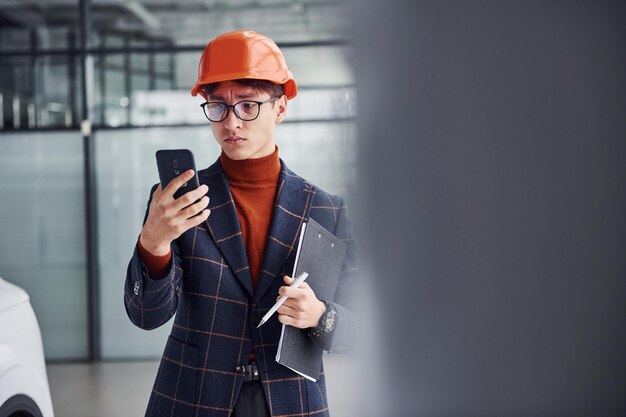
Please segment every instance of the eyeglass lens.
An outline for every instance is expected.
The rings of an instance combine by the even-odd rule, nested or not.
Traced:
[[[233,109],[237,117],[243,120],[248,121],[255,119],[258,115],[259,111],[259,107],[258,103],[250,101],[243,101],[234,105]],[[220,121],[226,118],[228,109],[227,105],[223,103],[215,103],[211,102],[206,105],[207,117],[212,121]]]

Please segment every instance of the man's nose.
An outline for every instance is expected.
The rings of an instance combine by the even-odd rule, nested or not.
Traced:
[[[225,127],[230,130],[234,130],[240,127],[241,127],[241,120],[237,117],[235,113],[234,108],[231,108],[227,115],[227,116],[223,121]]]

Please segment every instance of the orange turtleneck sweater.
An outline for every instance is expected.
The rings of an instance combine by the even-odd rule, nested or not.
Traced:
[[[265,157],[238,161],[230,159],[222,152],[220,159],[223,168],[228,178],[231,192],[240,224],[254,286],[257,287],[266,241],[269,231],[274,203],[277,189],[277,184],[281,168],[278,152],[278,146],[273,153]],[[171,256],[171,252],[163,256],[153,256],[138,243],[138,249],[151,277],[156,279],[163,278],[167,271]]]

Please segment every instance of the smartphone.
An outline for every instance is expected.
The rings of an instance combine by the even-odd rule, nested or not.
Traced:
[[[193,169],[196,174],[187,182],[175,192],[174,197],[176,199],[188,192],[198,188],[199,184],[193,155],[191,151],[187,149],[169,149],[165,150],[157,150],[156,155],[157,164],[162,190],[169,184],[169,182],[189,169]]]

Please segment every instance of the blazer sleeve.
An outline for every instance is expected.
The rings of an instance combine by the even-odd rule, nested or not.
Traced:
[[[348,351],[352,349],[356,343],[357,329],[357,322],[353,313],[358,296],[358,288],[355,280],[357,271],[356,264],[356,246],[352,233],[350,220],[347,214],[347,209],[342,198],[339,205],[340,209],[334,233],[336,236],[347,244],[347,251],[345,260],[340,275],[334,300],[331,303],[337,312],[337,320],[335,328],[331,334],[323,337],[313,337],[320,346],[325,350],[332,353],[339,353]]]
[[[139,251],[136,246],[128,266],[124,289],[124,302],[126,311],[131,321],[137,326],[146,330],[154,329],[164,324],[173,316],[176,311],[183,275],[179,250],[175,241],[171,243],[172,257],[166,276],[158,280],[150,277],[148,269],[142,260]],[[156,184],[151,191],[144,221],[145,223],[153,193],[157,189]]]

